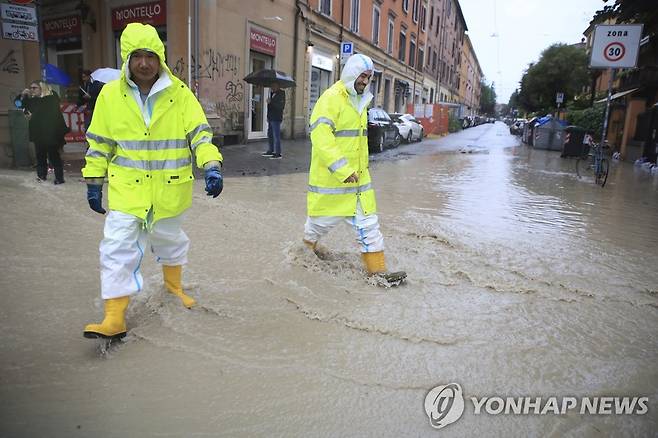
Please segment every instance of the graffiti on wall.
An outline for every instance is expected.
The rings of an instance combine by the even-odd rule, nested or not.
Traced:
[[[245,84],[239,75],[241,60],[239,56],[214,49],[208,49],[203,51],[199,61],[192,57],[192,65],[191,72],[193,80],[203,79],[208,80],[212,83],[209,87],[205,81],[202,85],[202,89],[208,87],[207,92],[202,92],[202,104],[207,112],[216,113],[220,120],[222,130],[230,131],[239,131],[243,129]],[[172,67],[172,72],[181,79],[186,80],[187,76],[187,63],[181,56]]]
[[[0,62],[0,71],[5,72],[12,74],[17,74],[21,71],[15,56],[15,52],[12,48],[2,59]]]
[[[191,72],[193,79],[209,79],[212,81],[216,81],[228,76],[232,77],[237,75],[239,71],[239,66],[241,61],[240,57],[232,54],[226,54],[214,49],[208,49],[203,52],[198,63],[193,55],[191,58],[192,66]],[[187,64],[181,56],[177,61],[172,69],[173,74],[183,79],[187,73]]]

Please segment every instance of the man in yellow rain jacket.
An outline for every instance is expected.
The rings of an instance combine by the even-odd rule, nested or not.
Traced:
[[[85,326],[84,336],[90,338],[109,338],[122,337],[126,335],[125,312],[131,296],[142,289],[143,283],[140,266],[145,251],[150,248],[163,268],[164,282],[168,291],[177,296],[185,307],[190,308],[195,305],[195,300],[183,292],[181,280],[182,265],[187,262],[189,239],[181,228],[183,213],[191,205],[194,182],[192,161],[195,157],[197,166],[205,170],[206,193],[216,198],[224,188],[221,170],[222,156],[212,142],[212,132],[200,105],[191,91],[167,68],[163,44],[153,26],[134,23],[128,25],[121,35],[122,72],[120,79],[107,83],[98,98],[91,124],[87,132],[89,147],[83,172],[88,187],[87,196],[90,208],[105,215],[102,205],[102,186],[104,178],[108,179],[109,213],[105,219],[104,237],[100,245],[101,293],[105,306],[105,319],[100,323]]]
[[[376,200],[370,177],[367,132],[367,107],[374,96],[366,89],[373,72],[373,62],[368,56],[357,54],[349,58],[341,74],[341,79],[323,93],[315,105],[310,120],[312,151],[307,198],[307,219],[304,232],[304,243],[318,254],[317,241],[338,223],[344,221],[354,228],[368,274],[384,280],[384,285],[399,284],[407,275],[403,272],[388,273],[385,265],[383,237],[380,231],[376,210]]]

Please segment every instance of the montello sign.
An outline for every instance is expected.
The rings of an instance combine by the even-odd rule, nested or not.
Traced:
[[[259,52],[263,53],[268,55],[275,56],[276,52],[276,46],[277,40],[275,36],[260,31],[253,28],[250,31],[250,49]]]
[[[116,8],[112,10],[112,26],[113,30],[122,30],[128,24],[134,22],[138,22],[155,26],[166,26],[166,0],[160,0],[155,2],[132,5]]]
[[[60,38],[73,37],[81,35],[81,20],[79,15],[72,15],[70,16],[61,17],[53,19],[48,19],[43,21],[43,31],[44,39],[48,40]]]

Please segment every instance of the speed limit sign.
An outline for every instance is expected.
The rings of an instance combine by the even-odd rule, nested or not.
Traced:
[[[643,24],[634,24],[630,25],[597,25],[595,29],[590,61],[590,67],[595,68],[628,68],[636,66],[639,48],[639,44],[642,33]]]

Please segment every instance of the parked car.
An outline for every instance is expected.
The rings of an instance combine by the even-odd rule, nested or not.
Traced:
[[[368,110],[368,141],[369,151],[374,152],[381,152],[388,148],[398,146],[401,138],[398,129],[389,116],[384,110],[377,108],[372,108]]]
[[[413,115],[409,114],[391,113],[390,116],[399,131],[401,139],[409,143],[414,140],[421,141],[424,135],[424,131],[421,124]]]

